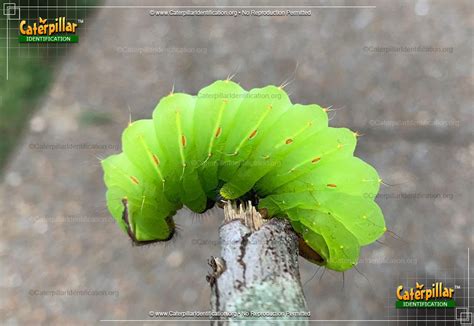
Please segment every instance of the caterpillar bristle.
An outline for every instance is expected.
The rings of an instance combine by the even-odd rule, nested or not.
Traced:
[[[389,246],[385,243],[379,240],[377,240],[375,241],[383,246],[387,247]]]
[[[287,79],[282,82],[278,88],[280,89],[284,89],[287,86],[292,83],[296,80],[296,73],[299,66],[299,62],[297,60],[294,71],[292,73]]]
[[[345,273],[343,270],[342,275],[342,284],[341,291],[344,290],[345,284]]]
[[[210,217],[209,210],[207,210],[201,213],[191,212],[192,221],[193,223],[197,222],[201,222],[209,219]]]
[[[358,266],[354,266],[354,268],[358,274],[359,274],[366,280],[369,285],[369,287],[372,292],[374,291],[374,288],[372,284],[368,278],[367,278],[365,274],[360,271],[357,267]]]
[[[238,64],[236,68],[235,68],[233,73],[229,73],[227,76],[226,80],[224,81],[228,81],[227,82],[232,80],[236,75],[237,74],[239,69],[240,69],[240,64]]]
[[[322,266],[317,266],[316,270],[312,276],[306,281],[304,282],[303,287],[304,289],[308,283],[314,279],[314,278],[321,269]]]
[[[407,245],[409,244],[409,242],[403,238],[393,231],[387,229],[385,233],[386,233],[391,237],[396,240],[400,241]]]
[[[100,162],[101,162],[105,159],[104,158],[98,155],[95,155],[95,158]]]
[[[353,135],[358,138],[364,136],[364,134],[362,134],[357,131],[353,132]]]
[[[321,281],[327,269],[326,267],[322,266],[323,270],[323,271],[320,276],[318,282],[322,282]]]
[[[172,88],[168,95],[168,96],[172,96],[174,94],[175,86],[175,82],[173,82]]]
[[[132,123],[132,116],[131,109],[130,105],[128,105],[129,117],[128,125],[129,127]]]
[[[235,74],[229,75],[227,76],[226,81],[228,82],[229,81],[233,81],[231,80],[235,77],[236,73],[233,73]]]

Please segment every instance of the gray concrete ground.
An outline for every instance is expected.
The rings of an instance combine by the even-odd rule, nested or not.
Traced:
[[[215,210],[201,218],[182,211],[177,218],[183,229],[179,238],[168,245],[134,248],[113,222],[105,208],[102,173],[97,159],[118,151],[120,134],[128,120],[129,105],[134,119],[149,117],[158,99],[170,91],[173,83],[177,91],[195,92],[208,83],[237,71],[235,79],[247,88],[280,83],[290,77],[298,64],[294,80],[287,88],[295,102],[314,103],[341,108],[331,122],[333,126],[347,126],[364,134],[359,140],[357,154],[374,165],[390,186],[383,187],[378,201],[383,209],[389,228],[403,239],[387,236],[378,243],[364,249],[358,269],[341,274],[328,271],[320,273],[304,286],[313,319],[392,319],[396,285],[399,281],[413,287],[414,279],[453,279],[464,287],[457,292],[467,296],[463,279],[467,271],[467,247],[473,247],[472,198],[472,171],[474,151],[472,140],[472,23],[473,3],[468,1],[419,1],[412,2],[378,1],[376,9],[313,9],[311,17],[205,17],[151,17],[146,9],[99,9],[94,19],[84,22],[80,43],[75,46],[58,71],[56,81],[37,112],[7,169],[1,186],[0,307],[1,321],[13,324],[91,324],[103,319],[147,319],[148,311],[209,310],[209,290],[205,280],[208,256],[218,254],[217,229],[222,218],[220,210]],[[105,145],[109,149],[41,149],[44,144],[83,144]],[[406,49],[402,52],[380,52],[379,47],[443,47],[442,53]],[[308,280],[316,270],[314,266],[301,260],[302,281]],[[84,116],[104,116],[107,124],[84,122]],[[60,292],[68,290],[110,291],[104,295]],[[54,296],[43,291],[56,291]]]

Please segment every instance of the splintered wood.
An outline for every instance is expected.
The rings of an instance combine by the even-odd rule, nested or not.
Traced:
[[[255,208],[249,200],[246,204],[242,203],[238,204],[234,203],[227,203],[224,207],[224,217],[225,215],[224,223],[228,223],[236,219],[241,220],[243,224],[247,226],[252,232],[259,230],[265,222],[261,215]]]

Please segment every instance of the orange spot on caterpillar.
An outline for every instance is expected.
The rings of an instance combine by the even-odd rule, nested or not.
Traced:
[[[139,183],[138,179],[135,177],[134,176],[130,176],[130,178],[132,181],[134,183],[138,185]]]
[[[159,166],[160,162],[158,158],[154,153],[152,156],[153,160],[157,166],[158,164]]]
[[[319,157],[314,158],[311,162],[313,164],[317,163],[321,158]]]
[[[285,143],[287,144],[291,144],[293,141],[294,140],[290,138],[286,140]]]
[[[257,129],[256,129],[249,135],[248,139],[251,139],[255,137],[257,133]]]
[[[220,126],[216,131],[215,136],[215,138],[218,138],[220,136],[222,129]]]
[[[327,184],[327,187],[335,188],[338,186],[335,184]]]
[[[343,144],[339,143],[337,146],[338,149],[341,149],[343,146]]]
[[[186,145],[186,139],[185,135],[182,135],[181,138],[181,142],[183,147],[187,146]]]

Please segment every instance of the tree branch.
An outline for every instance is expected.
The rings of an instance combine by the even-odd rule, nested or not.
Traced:
[[[266,222],[250,203],[246,205],[238,205],[231,203],[227,203],[224,208],[225,220],[219,231],[221,246],[221,258],[212,257],[209,261],[212,271],[207,278],[211,286],[211,306],[213,311],[223,313],[241,313],[229,319],[225,316],[217,317],[215,324],[232,324],[232,320],[239,319],[254,320],[258,319],[260,324],[266,320],[274,325],[276,320],[285,320],[292,319],[294,324],[307,325],[308,311],[300,280],[298,260],[298,239],[287,220],[274,218]]]

